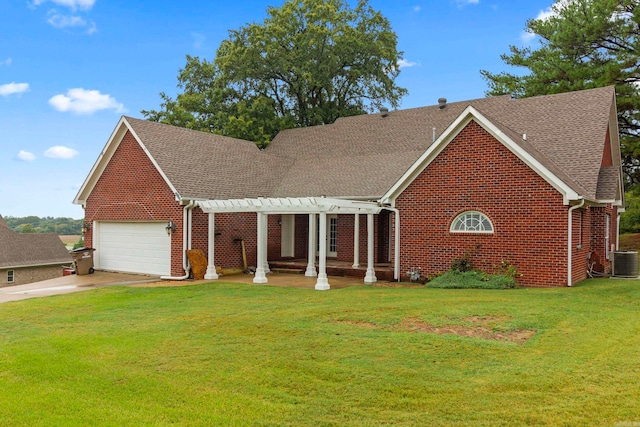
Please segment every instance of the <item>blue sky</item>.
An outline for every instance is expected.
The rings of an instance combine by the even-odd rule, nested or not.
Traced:
[[[172,96],[177,93],[176,77],[188,54],[211,60],[229,29],[236,29],[248,22],[260,22],[265,18],[267,5],[280,6],[284,0],[183,1],[65,0],[0,0],[0,135],[2,159],[0,170],[0,214],[4,216],[60,216],[83,218],[83,209],[71,203],[122,114],[143,118],[139,110],[158,108],[161,90]],[[404,52],[402,72],[397,82],[410,91],[402,102],[401,109],[436,104],[439,96],[454,101],[483,97],[488,86],[478,73],[482,68],[495,72],[506,70],[499,56],[511,45],[521,46],[538,42],[523,32],[526,20],[548,13],[552,0],[370,0],[370,4],[389,19],[398,36],[399,50]]]

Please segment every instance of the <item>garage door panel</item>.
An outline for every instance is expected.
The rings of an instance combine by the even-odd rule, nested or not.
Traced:
[[[159,275],[170,275],[171,250],[170,243],[171,239],[166,233],[164,222],[131,223],[121,222],[100,222],[98,229],[99,236],[96,254],[98,258],[98,265],[100,269],[118,271]]]

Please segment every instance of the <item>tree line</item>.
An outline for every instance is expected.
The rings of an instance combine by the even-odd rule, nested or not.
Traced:
[[[39,217],[35,216],[19,217],[14,217],[8,216],[3,218],[11,230],[21,233],[55,233],[59,235],[80,235],[83,222],[82,219],[75,219],[63,217],[53,218],[55,217]]]

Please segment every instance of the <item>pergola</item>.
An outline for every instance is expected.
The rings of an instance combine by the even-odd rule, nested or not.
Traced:
[[[358,201],[321,197],[288,198],[253,198],[197,201],[196,205],[209,215],[208,244],[208,266],[205,279],[219,279],[215,269],[214,246],[214,222],[216,213],[256,212],[257,216],[257,265],[253,282],[257,284],[269,283],[266,275],[269,271],[267,259],[267,214],[307,214],[309,218],[308,261],[305,276],[317,278],[315,290],[326,290],[330,289],[326,272],[327,238],[326,214],[355,214],[355,228],[354,239],[358,239],[359,229],[359,214],[367,214],[367,267],[364,280],[367,284],[377,281],[374,268],[374,215],[386,208],[375,202]],[[396,260],[394,264],[394,276],[398,278],[398,239],[399,219],[396,217]],[[319,215],[319,227],[317,235],[319,240],[318,272],[315,267],[316,251],[316,219]],[[354,244],[354,267],[358,262],[358,244]]]

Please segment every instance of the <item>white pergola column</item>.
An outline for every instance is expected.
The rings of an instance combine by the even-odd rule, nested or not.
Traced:
[[[330,288],[326,272],[326,263],[327,241],[327,229],[326,225],[327,221],[327,216],[326,212],[321,212],[319,215],[319,269],[317,279],[315,286],[315,290],[329,290]]]
[[[208,213],[208,261],[207,270],[205,274],[204,278],[208,280],[215,280],[219,278],[216,269],[214,262],[215,226],[215,213]]]
[[[365,283],[373,283],[377,281],[375,274],[374,265],[374,234],[373,230],[374,226],[374,214],[367,214],[367,233],[368,237],[367,242],[367,268],[364,280]]]
[[[310,277],[316,277],[317,275],[315,266],[316,252],[316,214],[309,214],[308,239],[308,262],[307,267],[305,272],[305,276]]]
[[[359,258],[359,232],[360,234],[359,219],[360,215],[355,213],[354,218],[354,253],[353,257],[354,261],[352,267],[352,268],[356,269],[360,267]]]
[[[266,213],[264,216],[263,238],[263,242],[264,248],[263,247],[264,255],[264,261],[263,266],[265,273],[270,273],[270,270],[268,262],[268,216]]]
[[[257,266],[253,281],[253,283],[259,284],[263,284],[268,282],[265,274],[264,265],[266,261],[266,255],[265,251],[264,238],[265,221],[266,215],[258,211],[257,216]]]

